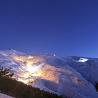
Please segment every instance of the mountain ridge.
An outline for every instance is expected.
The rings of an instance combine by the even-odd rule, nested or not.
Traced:
[[[54,93],[65,96],[68,96],[73,98],[77,98],[76,95],[79,98],[98,98],[98,93],[97,93],[95,88],[94,87],[95,83],[98,82],[97,75],[98,77],[98,61],[96,57],[96,59],[90,58],[73,56],[67,57],[52,56],[42,55],[29,55],[25,53],[19,52],[15,50],[9,50],[5,51],[0,51],[0,67],[11,69],[9,70],[14,73],[14,74],[13,78],[17,80],[18,81],[20,81],[37,88]]]

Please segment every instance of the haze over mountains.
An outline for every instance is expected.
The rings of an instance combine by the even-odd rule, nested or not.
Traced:
[[[53,55],[54,56],[44,55],[29,55],[25,53],[19,52],[15,50],[10,50],[2,51],[1,49],[0,54],[0,68],[5,68],[10,70],[10,72],[14,74],[12,78],[17,79],[15,80],[20,81],[28,85],[32,85],[34,87],[39,88],[46,91],[58,94],[59,95],[67,96],[73,98],[98,98],[98,94],[94,85],[97,83],[98,83],[98,59],[96,58],[77,57],[76,56],[64,57],[60,57]]]

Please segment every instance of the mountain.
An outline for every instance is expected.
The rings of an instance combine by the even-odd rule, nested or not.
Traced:
[[[12,78],[17,79],[15,80],[20,81],[28,85],[30,85],[34,87],[39,88],[46,91],[58,94],[59,95],[67,96],[73,98],[98,98],[98,92],[96,91],[95,84],[98,83],[98,77],[97,79],[98,73],[98,59],[96,58],[77,57],[76,56],[64,57],[60,57],[53,55],[54,56],[44,55],[29,55],[25,53],[19,52],[15,50],[8,50],[4,51],[0,51],[0,67],[5,69],[9,69],[11,73],[13,73],[14,74]]]

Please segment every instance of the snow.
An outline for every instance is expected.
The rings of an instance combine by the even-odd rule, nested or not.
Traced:
[[[98,73],[98,59],[93,58],[77,57],[68,57],[64,58],[55,56],[46,56],[38,55],[40,56],[30,55],[23,55],[23,53],[12,50],[8,51],[0,51],[0,66],[5,68],[9,68],[14,74],[13,79],[14,77],[17,81],[21,81],[29,85],[31,85],[34,87],[39,88],[42,90],[48,91],[54,93],[61,95],[66,96],[73,98],[98,98],[98,94],[94,86],[95,82],[98,82],[98,77],[97,79]]]
[[[0,98],[15,98],[13,97],[0,93]]]
[[[79,61],[76,62],[85,62],[89,60],[86,58],[80,58]]]
[[[98,59],[94,58],[95,59],[91,58],[85,58],[88,59],[86,62],[78,62],[75,60],[82,58],[80,57],[75,57],[67,58],[66,56],[65,61],[67,62],[64,62],[76,70],[85,78],[90,82],[94,84],[97,82],[98,84]]]

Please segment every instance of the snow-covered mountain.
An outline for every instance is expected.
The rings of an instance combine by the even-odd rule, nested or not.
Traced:
[[[98,84],[98,59],[96,58],[92,59],[94,58],[76,57],[75,56],[67,57],[50,56],[44,55],[28,55],[24,53],[19,52],[14,50],[9,50],[5,51],[0,51],[0,67],[3,68],[1,67],[5,68],[10,69],[10,72],[14,73],[14,76],[11,78],[17,79],[15,80],[20,81],[32,86],[35,87],[39,88],[43,90],[55,93],[60,95],[67,96],[73,98],[98,98],[98,93],[97,93],[95,88],[94,85],[97,81]]]

